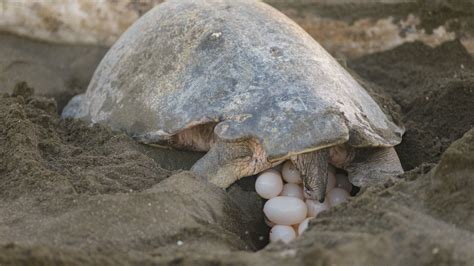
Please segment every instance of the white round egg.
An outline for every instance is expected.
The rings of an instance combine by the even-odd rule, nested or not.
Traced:
[[[279,195],[283,188],[283,182],[280,173],[274,170],[267,170],[259,175],[256,181],[255,186],[256,191],[259,196],[265,199],[270,199]]]
[[[301,175],[300,174],[299,170],[295,167],[291,161],[287,161],[283,164],[282,171],[282,176],[284,180],[288,183],[298,184],[302,183]]]
[[[346,201],[349,197],[350,196],[348,192],[345,190],[341,188],[338,188],[336,187],[329,192],[327,196],[327,200],[329,201],[329,205],[332,207],[342,203]]]
[[[312,217],[308,217],[310,218],[307,218],[300,223],[298,227],[298,235],[301,235],[307,228],[309,224],[309,221],[314,218]]]
[[[327,199],[322,203],[321,203],[317,201],[307,199],[306,201],[306,205],[308,210],[308,214],[307,212],[308,217],[315,217],[320,213],[329,209],[330,207],[330,206]]]
[[[292,226],[282,225],[277,225],[273,226],[270,232],[270,242],[274,242],[281,241],[285,243],[288,243],[296,238],[296,233]]]
[[[306,205],[303,201],[298,198],[285,196],[279,196],[271,199],[266,202],[263,209],[264,213],[269,220],[274,223],[280,225],[289,225],[298,224],[306,218],[307,213],[307,209]]]
[[[280,196],[286,196],[300,198],[298,199],[304,200],[304,196],[302,187],[300,185],[289,183],[285,184],[283,187],[282,193],[281,191]]]

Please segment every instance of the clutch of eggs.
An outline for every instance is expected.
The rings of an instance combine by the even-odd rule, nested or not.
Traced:
[[[270,232],[270,242],[280,241],[287,243],[293,240],[304,232],[308,226],[310,220],[316,217],[320,213],[334,206],[346,201],[349,196],[352,189],[352,185],[345,174],[337,173],[333,166],[329,165],[328,170],[328,179],[326,191],[326,200],[322,203],[304,198],[302,179],[298,170],[290,161],[286,161],[281,168],[281,172],[274,169],[270,169],[263,172],[258,176],[255,185],[256,192],[263,198],[268,200],[265,204],[263,210],[265,217],[265,223],[272,228]]]

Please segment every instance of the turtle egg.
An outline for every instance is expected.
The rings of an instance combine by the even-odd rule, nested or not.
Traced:
[[[289,183],[299,184],[302,183],[301,175],[300,174],[299,170],[295,167],[291,161],[287,161],[283,164],[282,171],[282,176],[285,181]]]
[[[298,235],[301,235],[307,228],[309,224],[309,221],[314,218],[312,217],[308,217],[310,218],[307,218],[300,223],[298,227]]]
[[[282,225],[276,225],[274,226],[273,226],[270,232],[270,242],[275,242],[280,240],[281,241],[285,243],[288,243],[296,238],[296,233],[292,226]]]
[[[265,199],[270,199],[279,195],[283,188],[283,182],[280,175],[277,171],[273,170],[267,170],[261,174],[257,179],[255,185],[255,189],[258,195]]]
[[[302,187],[296,184],[288,183],[284,185],[283,188],[282,193],[281,191],[280,196],[286,196],[300,198],[298,199],[304,200],[304,196]]]
[[[346,175],[341,173],[337,173],[335,177],[336,177],[336,187],[341,188],[345,190],[350,193],[352,189],[352,185],[349,181]]]
[[[264,213],[269,220],[274,223],[280,225],[289,225],[298,224],[306,218],[307,213],[307,209],[306,205],[303,201],[298,198],[285,196],[279,196],[271,199],[266,202],[263,209]]]
[[[320,213],[324,211],[329,209],[330,206],[329,205],[328,200],[326,200],[322,203],[321,203],[318,201],[311,200],[307,199],[306,201],[306,205],[308,210],[308,216],[311,217],[315,217]]]
[[[337,188],[337,187],[333,189],[328,193],[327,197],[329,201],[329,205],[332,207],[344,202],[345,202],[350,195],[349,194],[347,191],[341,188]]]
[[[336,187],[336,177],[335,173],[331,172],[328,171],[328,178],[326,188],[326,193],[327,193],[335,187]]]

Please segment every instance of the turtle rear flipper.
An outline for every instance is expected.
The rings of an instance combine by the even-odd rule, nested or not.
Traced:
[[[375,148],[362,148],[356,149],[355,157],[351,164],[347,168],[349,181],[356,186],[364,186],[379,185],[385,183],[388,179],[403,173],[403,169],[401,166],[399,159],[395,150],[393,147],[379,147]]]

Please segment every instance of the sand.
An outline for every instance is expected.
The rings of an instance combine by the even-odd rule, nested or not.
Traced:
[[[468,130],[474,126],[474,99],[473,95],[474,87],[474,61],[464,48],[459,41],[452,41],[432,49],[418,42],[398,47],[393,50],[364,57],[349,62],[349,67],[356,71],[363,79],[375,84],[393,99],[400,108],[402,119],[407,129],[402,144],[397,147],[397,151],[401,159],[405,171],[413,168],[423,163],[435,163],[453,140],[460,138]]]
[[[71,97],[85,90],[94,71],[96,66],[107,50],[106,47],[83,45],[76,45],[54,44],[20,37],[0,31],[0,88],[0,92],[11,92],[17,82],[26,82],[34,87],[37,95],[55,98],[60,110],[66,104]]]
[[[263,223],[262,210],[263,202],[253,190],[254,177],[245,178],[224,192],[186,171],[202,154],[157,149],[141,145],[123,134],[115,132],[102,125],[89,126],[80,121],[59,119],[57,104],[54,99],[38,96],[24,83],[3,90],[13,92],[0,95],[0,265],[210,265],[265,265],[309,265],[471,265],[474,258],[474,124],[474,61],[457,40],[432,49],[420,43],[405,44],[391,50],[348,61],[347,66],[369,86],[386,110],[396,113],[405,124],[407,132],[397,149],[406,173],[383,186],[364,189],[347,203],[332,209],[315,220],[303,236],[289,245],[279,243],[267,245],[268,228]]]

